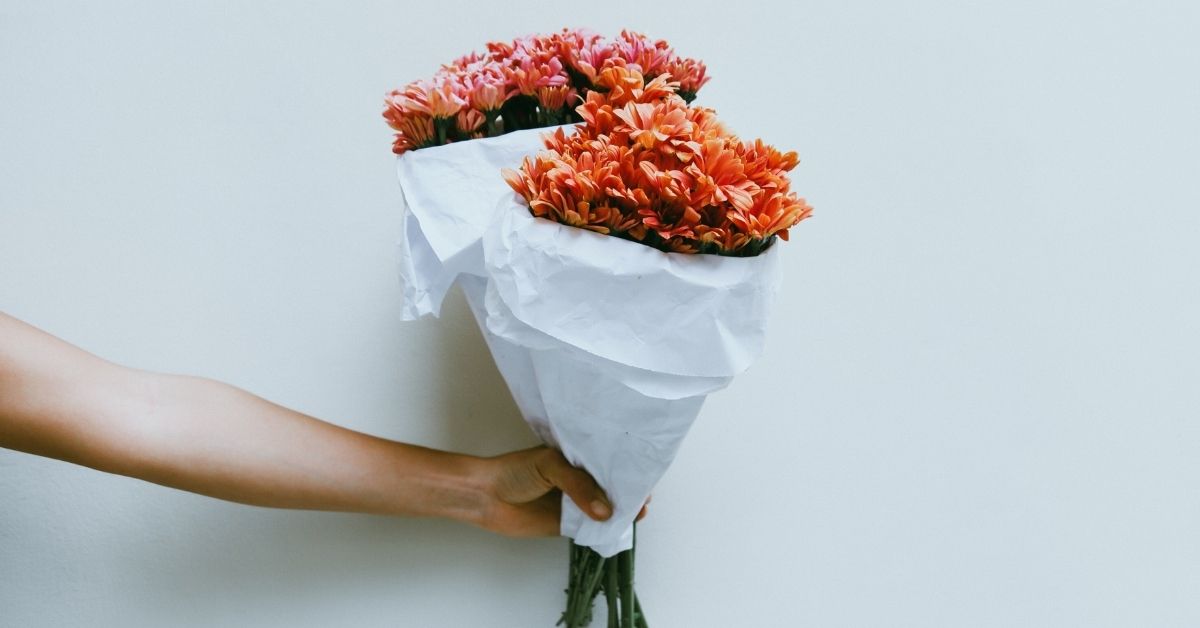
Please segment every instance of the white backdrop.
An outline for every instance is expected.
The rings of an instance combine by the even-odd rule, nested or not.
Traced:
[[[399,226],[389,133],[379,115],[384,93],[487,41],[572,25],[614,34],[625,25],[671,41],[681,53],[704,58],[715,78],[700,94],[736,130],[802,153],[794,184],[817,209],[786,246],[784,287],[762,361],[709,402],[663,483],[639,538],[639,589],[656,628],[747,626],[1200,626],[1200,283],[1198,277],[1200,138],[1200,12],[1189,2],[964,3],[788,2],[429,3],[55,2],[0,1],[0,309],[113,360],[138,367],[207,375],[350,428],[443,448],[489,455],[532,444],[459,294],[452,296],[443,320],[401,325],[393,246]],[[0,626],[550,626],[558,616],[567,550],[562,540],[512,541],[449,522],[254,509],[7,451],[0,451]]]

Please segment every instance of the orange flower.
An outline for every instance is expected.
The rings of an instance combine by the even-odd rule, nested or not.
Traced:
[[[395,136],[393,144],[393,152],[398,155],[407,151],[424,147],[433,140],[435,133],[434,124],[432,118],[421,114],[403,115],[396,122],[388,121],[398,132]]]
[[[810,215],[812,208],[802,199],[794,195],[776,192],[759,197],[754,207],[747,211],[730,213],[730,221],[752,238],[766,239],[777,233],[784,240],[788,239],[787,229]]]
[[[635,68],[614,64],[603,68],[595,84],[608,92],[604,97],[612,106],[621,106],[631,102],[656,102],[674,94],[679,84],[670,81],[670,77],[665,75],[657,77],[648,83],[644,79],[642,73]]]
[[[646,149],[652,149],[676,136],[684,136],[690,132],[691,126],[682,109],[657,106],[652,103],[631,103],[612,112],[623,123],[614,128],[619,132],[628,133],[631,140]]]
[[[726,202],[740,210],[747,210],[753,202],[753,193],[760,188],[746,176],[745,165],[736,152],[726,147],[724,139],[709,139],[695,161],[686,168],[686,172],[694,178],[695,184],[693,199],[699,206],[716,205]]]
[[[456,126],[459,131],[466,134],[471,134],[478,130],[485,122],[485,116],[479,110],[468,108],[461,109],[456,117]]]
[[[649,159],[638,164],[644,176],[642,180],[643,187],[651,190],[664,199],[671,202],[691,203],[688,190],[696,184],[691,177],[679,170],[661,170]]]
[[[562,86],[550,86],[537,88],[536,96],[540,106],[546,110],[557,111],[563,109],[576,99],[576,92],[568,87],[564,85]]]
[[[636,241],[669,252],[756,256],[778,237],[787,240],[789,228],[810,216],[813,208],[791,191],[786,173],[799,162],[795,152],[781,152],[760,140],[745,143],[725,129],[711,109],[688,107],[682,98],[663,86],[671,82],[663,75],[647,83],[636,69],[616,63],[601,71],[597,81],[607,87],[607,92],[591,91],[576,111],[585,122],[570,133],[561,128],[543,137],[547,151],[525,159],[519,170],[507,170],[502,174],[511,188],[526,201],[533,215],[573,226]]]
[[[701,248],[714,248],[720,251],[736,251],[743,248],[749,243],[750,237],[745,233],[721,226],[712,227],[703,223],[696,228],[696,239]]]

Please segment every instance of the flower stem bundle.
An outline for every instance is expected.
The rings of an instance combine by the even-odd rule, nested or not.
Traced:
[[[636,538],[634,547],[607,558],[585,546],[572,543],[570,549],[569,581],[567,591],[568,605],[558,623],[566,628],[579,628],[590,625],[593,618],[595,600],[602,592],[605,597],[608,628],[649,628],[634,589],[634,555],[636,544]]]

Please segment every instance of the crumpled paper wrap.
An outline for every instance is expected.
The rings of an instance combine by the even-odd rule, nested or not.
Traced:
[[[404,292],[403,318],[410,320],[439,313],[443,297],[454,282],[459,282],[499,369],[527,423],[544,442],[560,449],[570,462],[587,470],[603,487],[614,506],[613,517],[602,523],[591,519],[563,496],[561,533],[607,557],[632,547],[632,523],[650,492],[670,464],[707,394],[724,387],[761,354],[767,317],[780,277],[777,245],[752,259],[666,253],[640,244],[536,218],[501,177],[501,168],[518,168],[523,157],[543,150],[542,135],[553,128],[529,130],[405,153],[396,161],[404,209],[404,233],[400,243],[400,268]]]

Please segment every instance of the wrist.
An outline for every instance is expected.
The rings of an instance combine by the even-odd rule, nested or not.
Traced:
[[[487,459],[464,454],[420,448],[417,455],[425,459],[424,468],[426,472],[419,474],[422,494],[417,500],[401,497],[394,514],[438,517],[462,522],[482,527],[487,518],[488,506],[491,494]],[[409,472],[401,472],[411,480],[413,475]]]

